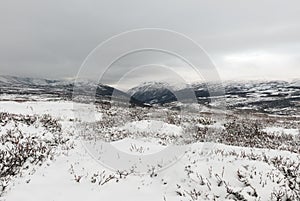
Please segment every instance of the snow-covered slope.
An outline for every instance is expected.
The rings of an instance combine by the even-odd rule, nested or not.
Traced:
[[[89,80],[78,79],[78,80],[73,79],[63,80],[54,80],[34,78],[30,78],[11,76],[0,76],[0,94],[19,96],[23,95],[25,99],[32,97],[36,95],[41,96],[52,98],[57,98],[66,99],[70,100],[72,98],[74,89],[76,94],[94,96],[97,98],[110,98],[113,96],[117,99],[123,100],[123,99],[127,100],[128,98],[131,102],[139,105],[142,104],[130,98],[130,96],[124,92],[104,84],[99,84],[93,81]]]
[[[108,200],[112,201],[127,200],[134,201],[147,200],[151,201],[162,200],[173,201],[222,200],[299,200],[300,179],[300,173],[299,169],[300,159],[299,153],[273,149],[230,146],[229,145],[200,142],[195,141],[186,147],[185,154],[172,165],[167,168],[161,168],[160,164],[149,167],[149,171],[142,174],[136,172],[135,167],[128,170],[113,170],[102,165],[87,151],[80,138],[76,135],[77,123],[84,123],[91,127],[97,125],[110,137],[116,134],[121,135],[117,130],[124,130],[133,135],[124,134],[121,139],[109,142],[118,149],[127,153],[141,156],[158,152],[168,147],[160,143],[160,136],[144,138],[133,138],[141,132],[148,136],[149,131],[164,132],[172,136],[180,138],[182,131],[179,126],[150,120],[132,121],[118,127],[114,125],[115,116],[121,115],[118,111],[123,111],[124,115],[134,114],[132,118],[137,117],[140,111],[124,111],[124,109],[98,110],[99,118],[92,122],[74,118],[72,102],[28,102],[20,103],[8,101],[1,103],[0,112],[7,112],[15,114],[14,119],[17,121],[11,121],[6,114],[1,116],[1,136],[5,135],[11,126],[23,133],[33,137],[43,143],[49,142],[47,149],[56,143],[52,138],[49,125],[56,121],[61,129],[60,135],[64,137],[55,139],[69,139],[54,149],[46,160],[42,160],[36,163],[25,162],[18,174],[12,175],[6,180],[0,177],[1,185],[6,187],[1,190],[0,200],[11,201],[21,200],[26,201],[45,201],[86,200],[90,201],[99,200]],[[199,128],[204,130],[209,129],[215,126],[209,126],[212,122],[190,115],[189,123],[195,121]],[[40,115],[48,114],[56,120],[52,121],[47,117],[46,121],[36,121],[33,125],[27,115]],[[250,127],[245,129],[244,143],[254,144],[260,142],[255,135],[249,142],[246,133],[251,131]],[[228,135],[223,134],[224,141],[235,137],[230,134],[234,129],[242,129],[241,125],[237,125],[237,128],[231,125]],[[17,141],[12,140],[0,148],[1,151],[14,144],[19,145]],[[297,147],[296,138],[290,146]],[[112,126],[105,131],[102,123],[107,127]],[[236,132],[243,137],[243,134],[238,130]],[[109,125],[108,117],[113,119]],[[288,140],[298,136],[292,135]],[[146,109],[142,111],[152,113]],[[268,139],[267,143],[274,143]],[[111,117],[106,115],[112,112]],[[260,129],[258,126],[253,131]],[[266,131],[272,132],[271,128]],[[279,144],[284,145],[282,140]],[[40,147],[37,142],[35,146]],[[115,122],[117,126],[119,122]]]
[[[172,102],[176,100],[176,98],[173,92],[172,93],[173,89],[168,83],[158,82],[146,82],[148,83],[143,83],[140,85],[131,89],[127,92],[129,94],[136,99],[146,103],[155,104],[159,103]]]
[[[12,86],[16,85],[25,86],[29,86],[33,85],[38,86],[51,86],[68,85],[73,83],[73,81],[71,80],[54,80],[38,78],[19,77],[15,76],[4,75],[0,75],[0,84],[3,85]]]
[[[190,86],[187,86],[179,89],[173,88],[166,83],[155,82],[153,83],[144,83],[141,85],[133,88],[128,91],[128,93],[137,99],[148,103],[157,104],[162,104],[177,101],[175,94],[185,94],[189,91],[193,91],[198,100],[199,103],[209,105],[211,102],[211,98],[215,98],[214,94],[210,94],[210,89],[218,87],[217,90],[221,92],[216,95],[222,97],[221,99],[217,99],[214,101],[214,105],[220,105],[225,104],[233,109],[243,110],[247,108],[259,112],[284,115],[291,114],[296,115],[300,110],[299,106],[300,102],[300,94],[299,81],[295,80],[291,82],[283,81],[228,81],[223,83],[224,93],[222,93],[222,88],[216,83],[195,83]]]

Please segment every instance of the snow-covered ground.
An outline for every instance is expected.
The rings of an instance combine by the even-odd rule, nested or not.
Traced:
[[[289,128],[275,127],[268,127],[263,130],[268,133],[280,135],[281,134],[286,134],[290,135],[299,136],[300,134],[300,128],[296,129],[295,127],[294,129],[292,128],[293,129]]]
[[[97,122],[106,119],[105,114],[101,111],[93,113],[93,118],[84,115],[80,120],[74,113],[73,103],[64,101],[50,102],[22,102],[2,101],[0,105],[0,112],[7,112],[12,114],[35,115],[40,116],[47,114],[58,120],[62,127],[61,134],[69,140],[64,144],[55,148],[54,157],[47,158],[42,164],[29,164],[28,168],[22,167],[20,173],[10,178],[7,186],[0,196],[0,200],[13,201],[31,201],[102,200],[116,201],[123,200],[137,201],[144,200],[180,201],[199,200],[276,200],[280,198],[285,201],[288,197],[298,199],[300,195],[300,154],[287,151],[240,147],[221,144],[207,144],[203,142],[196,142],[188,145],[185,150],[185,154],[181,157],[171,166],[167,168],[162,168],[158,165],[149,167],[149,171],[145,173],[135,172],[134,168],[129,170],[113,170],[103,166],[88,152],[79,137],[75,135],[77,129],[76,122],[88,122],[92,119]],[[155,120],[134,120],[114,129],[113,132],[119,130],[136,135],[143,132],[143,137],[137,138],[126,136],[110,143],[119,150],[128,154],[143,156],[156,153],[166,149],[166,145],[160,143],[159,139],[152,136],[153,133],[162,133],[166,135],[181,138],[183,130],[180,126]],[[12,127],[18,128],[25,133],[36,136],[43,135],[47,139],[51,139],[51,133],[38,123],[27,125],[21,122],[14,125],[11,122],[1,127],[0,135],[4,135]],[[297,135],[297,129],[278,128],[266,127],[265,132],[282,132],[289,134]],[[215,127],[225,129],[219,122],[206,127]],[[145,138],[148,131],[152,137]],[[90,106],[82,105],[86,109]],[[199,125],[201,129],[206,125]],[[0,149],[7,149],[3,145]]]

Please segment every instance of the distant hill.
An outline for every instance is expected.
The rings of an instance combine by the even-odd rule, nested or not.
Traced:
[[[84,96],[94,97],[96,101],[101,100],[114,100],[122,102],[129,102],[133,105],[143,106],[156,105],[163,105],[183,101],[185,97],[189,98],[190,92],[194,93],[198,103],[210,106],[215,106],[222,105],[232,109],[247,110],[252,110],[266,113],[279,114],[296,114],[300,112],[300,83],[298,79],[291,82],[283,81],[228,81],[223,83],[225,94],[219,94],[211,93],[210,88],[215,88],[214,83],[196,83],[189,85],[178,87],[162,82],[149,82],[143,83],[125,92],[104,84],[97,84],[96,82],[84,80],[76,81],[76,85],[74,85],[75,80],[54,80],[34,78],[27,78],[12,76],[0,76],[0,94],[5,95],[28,96],[26,97],[39,96],[43,96],[58,99],[62,99],[71,100],[74,92],[74,86],[77,94]],[[178,101],[178,95],[181,97]]]

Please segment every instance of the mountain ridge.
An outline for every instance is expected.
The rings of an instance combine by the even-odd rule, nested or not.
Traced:
[[[194,83],[190,85],[186,85],[184,88],[178,89],[169,84],[161,82],[146,82],[132,88],[125,92],[107,85],[100,84],[96,84],[96,82],[83,80],[52,80],[37,78],[25,78],[14,76],[0,76],[0,94],[14,94],[18,96],[23,95],[47,95],[51,97],[72,100],[74,88],[84,95],[88,92],[90,97],[94,96],[98,99],[129,101],[134,105],[144,106],[155,105],[163,105],[174,102],[180,102],[183,100],[177,100],[176,94],[183,98],[189,94],[194,93],[197,102],[206,105],[219,104],[223,104],[230,108],[248,108],[258,110],[262,112],[275,112],[279,114],[291,112],[298,113],[300,104],[300,90],[299,79],[290,82],[286,81],[238,81],[224,82],[223,88],[217,85],[219,83]],[[210,89],[214,89],[214,87],[220,87],[220,89],[224,89],[224,93],[216,94],[210,94]]]

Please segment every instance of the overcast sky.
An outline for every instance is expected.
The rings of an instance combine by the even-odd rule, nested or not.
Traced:
[[[144,28],[161,28],[168,29],[185,34],[201,45],[208,53],[216,65],[222,79],[291,79],[300,77],[300,1],[265,0],[250,0],[246,1],[236,0],[219,1],[209,0],[204,1],[198,0],[193,1],[187,0],[154,0],[148,1],[136,0],[132,1],[128,0],[117,1],[107,0],[47,0],[43,1],[37,0],[1,0],[0,5],[0,74],[4,74],[33,77],[56,78],[68,78],[76,76],[80,66],[90,51],[103,41],[114,35],[131,29]]]

